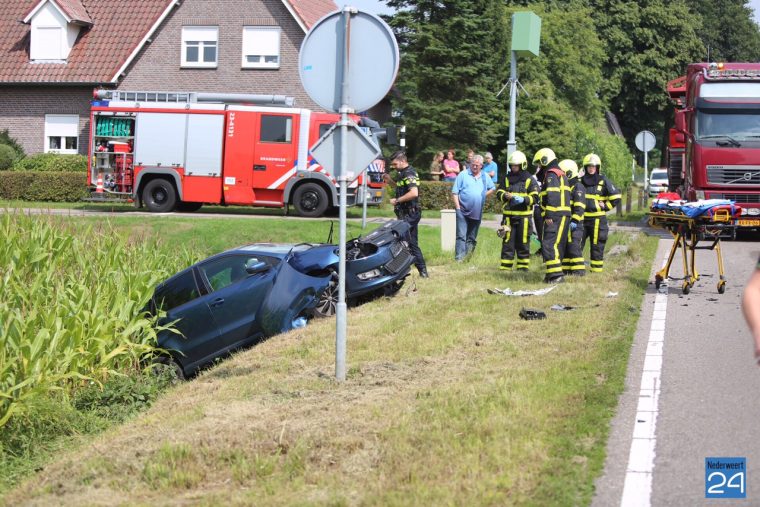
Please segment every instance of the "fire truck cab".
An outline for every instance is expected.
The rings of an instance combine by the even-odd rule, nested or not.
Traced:
[[[338,186],[334,177],[309,155],[309,149],[339,118],[338,114],[318,113],[292,106],[292,99],[280,96],[154,92],[96,91],[91,110],[91,130],[88,181],[97,197],[122,197],[155,212],[194,211],[206,203],[249,206],[284,207],[292,204],[299,215],[311,217],[321,216],[331,207],[338,206]],[[373,175],[363,191],[364,168],[356,168],[354,172],[360,175],[348,185],[347,202],[351,205],[367,200],[368,206],[382,203],[384,188],[381,175]]]

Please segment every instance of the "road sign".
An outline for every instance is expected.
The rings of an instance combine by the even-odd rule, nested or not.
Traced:
[[[351,122],[348,126],[348,134],[346,138],[348,152],[346,168],[340,167],[341,143],[340,127],[336,124],[331,127],[314,145],[310,150],[315,160],[334,175],[338,181],[346,179],[353,180],[357,174],[365,169],[382,152],[371,138],[355,124]]]
[[[397,42],[390,27],[377,16],[362,11],[352,10],[346,45],[349,51],[348,59],[350,63],[346,77],[346,103],[341,103],[343,62],[340,56],[343,50],[344,32],[344,20],[342,10],[327,15],[317,22],[305,37],[300,50],[299,61],[299,72],[305,91],[315,102],[329,111],[340,112],[341,105],[345,105],[357,112],[365,111],[379,102],[385,97],[395,80],[399,64],[399,52]]]
[[[641,151],[646,153],[652,150],[655,146],[655,142],[656,142],[654,134],[649,131],[645,130],[640,132],[636,135],[635,142],[636,147]]]
[[[398,47],[391,29],[380,18],[345,5],[342,10],[331,13],[319,20],[305,36],[299,55],[299,72],[304,89],[315,102],[326,109],[341,114],[340,122],[313,147],[313,154],[324,164],[332,164],[340,185],[339,200],[339,260],[338,301],[336,307],[336,380],[346,380],[346,352],[347,306],[345,298],[346,270],[346,235],[347,179],[350,173],[349,168],[366,167],[379,153],[378,147],[367,138],[349,118],[349,112],[364,111],[378,103],[388,92],[396,77],[399,61]]]

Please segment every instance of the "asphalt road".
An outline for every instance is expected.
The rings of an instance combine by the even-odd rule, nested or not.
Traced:
[[[655,313],[656,289],[651,285],[645,298],[630,360],[625,389],[611,428],[604,473],[596,482],[596,492],[592,505],[599,506],[621,505],[631,449],[634,426],[642,423],[640,402],[642,371],[648,354],[653,353],[649,335],[655,334],[653,320],[664,317],[664,337],[661,344],[662,367],[656,380],[659,390],[659,404],[654,427],[654,460],[650,496],[644,487],[632,489],[623,505],[685,506],[706,505],[760,505],[760,369],[754,362],[752,341],[741,313],[742,290],[756,263],[760,252],[760,242],[722,241],[728,288],[723,296],[717,293],[718,270],[715,253],[708,250],[697,251],[697,268],[703,276],[688,295],[681,294],[681,282],[675,279],[660,291],[664,294]],[[746,483],[747,498],[743,500],[705,499],[705,461],[706,457],[745,457],[747,462]],[[672,241],[661,239],[652,274],[661,267]],[[670,276],[682,277],[681,259],[677,256]],[[660,313],[666,299],[666,314]]]

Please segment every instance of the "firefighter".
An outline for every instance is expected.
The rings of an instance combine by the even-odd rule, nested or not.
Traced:
[[[583,222],[586,203],[585,188],[578,178],[579,174],[579,170],[577,164],[572,160],[566,159],[559,162],[559,166],[566,174],[571,190],[571,214],[570,228],[562,264],[564,274],[568,275],[581,276],[585,276],[585,266],[582,251],[582,242],[584,234],[584,229]]]
[[[529,241],[530,225],[530,219],[533,212],[534,205],[538,203],[538,186],[534,178],[527,170],[527,158],[523,152],[515,151],[510,156],[508,160],[508,170],[504,183],[504,188],[497,191],[497,198],[502,204],[503,217],[502,222],[503,228],[500,233],[503,237],[500,270],[511,270],[515,268],[519,271],[528,271],[530,261],[530,245]],[[518,258],[515,265],[515,252]]]
[[[611,181],[601,174],[601,160],[598,155],[591,153],[584,157],[583,162],[584,174],[581,179],[581,183],[585,187],[586,197],[586,207],[584,217],[584,237],[581,247],[585,246],[586,240],[590,238],[590,272],[602,272],[604,265],[603,256],[609,230],[607,220],[606,213],[614,208],[619,202],[621,198],[621,194]]]
[[[534,160],[539,166],[539,174],[543,175],[542,185],[540,193],[541,213],[543,223],[541,245],[542,256],[545,266],[545,273],[544,283],[558,283],[563,281],[562,260],[568,235],[571,212],[571,194],[566,175],[559,166],[555,153],[550,148],[543,148],[536,153]]]
[[[400,150],[391,155],[391,166],[397,173],[395,179],[386,173],[385,182],[395,188],[395,197],[390,199],[390,203],[394,206],[394,211],[398,219],[407,222],[410,226],[409,233],[407,238],[411,252],[415,260],[415,264],[421,277],[428,278],[428,274],[424,258],[418,243],[418,225],[421,218],[421,209],[419,203],[419,189],[417,184],[418,178],[416,171],[408,162],[407,157],[404,151]]]

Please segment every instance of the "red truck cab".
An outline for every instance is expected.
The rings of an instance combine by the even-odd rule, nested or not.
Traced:
[[[687,74],[668,83],[668,93],[676,103],[675,128],[671,129],[669,139],[670,143],[666,155],[671,189],[679,192],[686,200],[711,199],[729,199],[742,206],[744,212],[738,225],[746,227],[760,227],[760,63],[695,63],[687,66]]]

